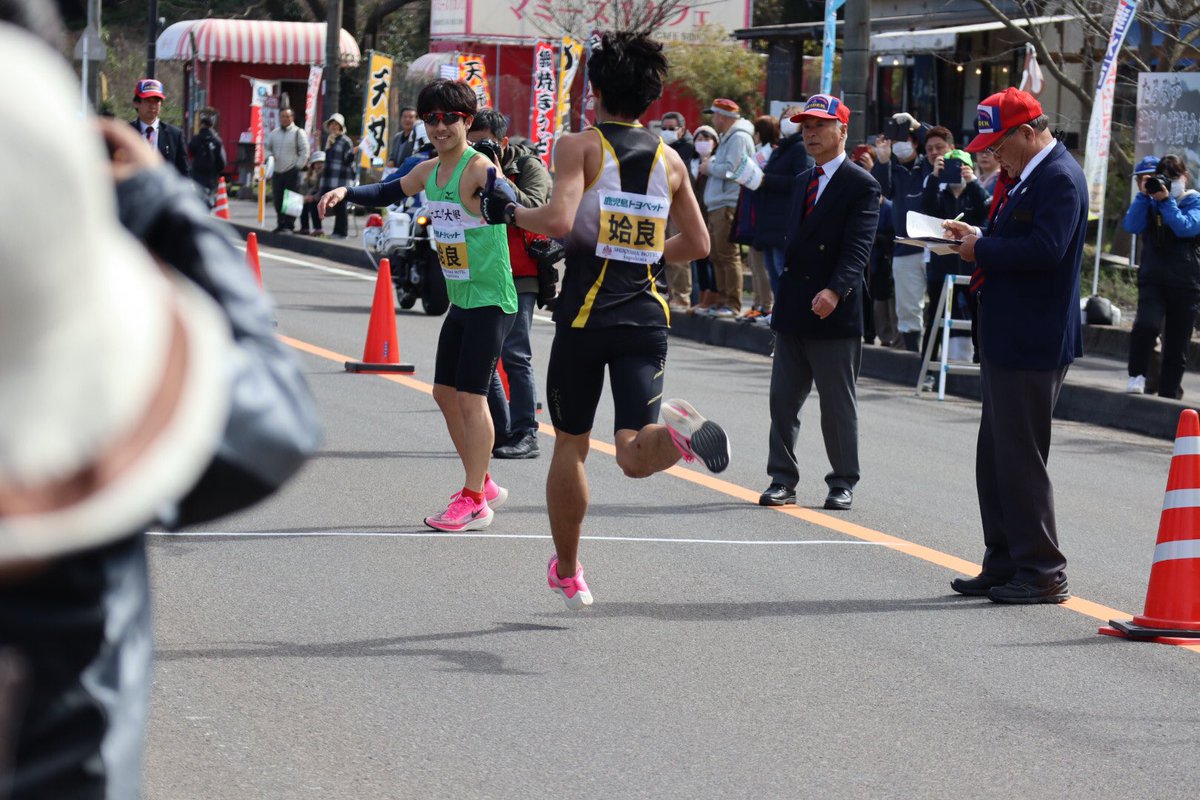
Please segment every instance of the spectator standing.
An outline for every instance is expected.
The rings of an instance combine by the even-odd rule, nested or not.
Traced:
[[[959,219],[973,226],[982,226],[987,220],[990,199],[979,184],[972,168],[970,154],[955,149],[951,132],[946,127],[934,127],[926,134],[926,156],[931,165],[931,171],[925,182],[920,209],[921,213],[945,219]],[[933,335],[938,323],[933,317],[945,287],[945,276],[961,274],[961,259],[957,253],[937,255],[927,250],[927,290],[929,298],[925,317],[926,337]],[[949,358],[958,361],[971,361],[973,356],[969,343],[969,331],[953,331]],[[968,292],[955,291],[952,313],[954,319],[966,320],[972,317],[968,304]],[[959,175],[945,175],[951,182],[944,182],[944,165],[947,158],[954,158],[963,163]]]
[[[399,131],[393,138],[388,153],[388,166],[398,167],[408,158],[414,154],[418,138],[416,129],[417,115],[416,109],[411,106],[406,106],[401,109],[399,119]]]
[[[739,246],[732,239],[732,228],[741,185],[725,176],[738,167],[744,158],[752,158],[754,153],[753,125],[741,117],[739,105],[730,99],[717,98],[708,110],[712,115],[712,126],[720,137],[715,154],[709,159],[701,161],[700,172],[708,176],[703,199],[707,211],[711,244],[709,256],[714,268],[719,305],[710,312],[716,317],[734,317],[740,313],[742,301],[743,268]]]
[[[279,111],[279,124],[266,138],[265,153],[274,159],[274,168],[272,180],[272,189],[274,204],[277,214],[277,226],[273,232],[292,232],[295,221],[294,216],[284,213],[285,191],[299,193],[302,172],[309,164],[309,141],[302,129],[295,125],[292,110],[285,108]]]
[[[1200,193],[1186,188],[1189,177],[1185,162],[1177,155],[1166,155],[1160,162],[1149,156],[1140,162],[1136,173],[1139,191],[1125,217],[1124,226],[1129,232],[1142,237],[1143,247],[1138,270],[1138,305],[1130,343],[1127,392],[1140,394],[1145,392],[1145,377],[1152,349],[1161,328],[1163,335],[1162,358],[1158,395],[1173,399],[1182,399],[1181,381],[1186,368],[1187,354],[1200,297]]]
[[[356,150],[349,137],[345,135],[345,120],[341,113],[333,113],[324,125],[327,136],[324,150],[326,157],[320,184],[320,192],[322,196],[333,190],[350,186],[355,177],[354,159]],[[347,203],[338,203],[332,208],[335,218],[332,237],[336,239],[345,239],[348,232]]]
[[[920,152],[922,127],[910,114],[900,113],[893,116],[892,122],[908,134],[905,138],[893,141],[881,136],[876,141],[877,163],[872,174],[878,181],[886,198],[892,200],[893,226],[898,237],[907,236],[906,219],[909,210],[919,210],[924,178],[929,174],[928,166]],[[897,325],[907,350],[914,352],[919,350],[921,341],[926,280],[923,249],[910,245],[898,244],[894,246],[892,265]]]
[[[300,223],[300,234],[305,235],[311,235],[320,236],[322,232],[321,221],[317,207],[320,197],[319,191],[325,160],[325,151],[315,151],[311,156],[301,184],[301,192],[304,198],[304,203]]]
[[[742,188],[739,203],[739,213],[748,213],[751,217],[750,228],[753,232],[749,240],[748,260],[752,279],[752,286],[755,302],[742,317],[750,320],[769,315],[774,302],[774,290],[770,276],[766,268],[764,251],[753,243],[759,223],[757,216],[758,208],[751,190]],[[775,118],[768,116],[759,116],[754,123],[754,140],[757,146],[755,157],[760,168],[764,168],[780,141],[780,130]],[[745,227],[745,220],[739,220],[739,228]]]
[[[663,141],[680,156],[684,164],[690,164],[696,156],[692,137],[686,129],[686,120],[681,113],[672,111],[664,114],[660,121],[660,135]],[[669,302],[672,312],[683,313],[690,311],[692,288],[692,265],[686,262],[666,263],[667,280],[669,289]],[[667,235],[671,236],[678,232],[673,223],[668,223]]]
[[[694,157],[689,164],[689,170],[693,183],[694,193],[707,226],[708,214],[703,197],[709,176],[700,168],[716,153],[719,137],[711,126],[701,125],[693,132],[693,143]],[[695,278],[694,285],[699,296],[691,312],[705,314],[720,305],[720,296],[717,291],[714,265],[710,257],[707,255],[690,263]]]
[[[512,327],[504,339],[499,355],[508,378],[509,395],[507,399],[498,374],[493,374],[488,397],[490,409],[500,408],[503,413],[500,419],[493,413],[496,444],[492,453],[495,459],[536,458],[539,454],[536,412],[537,396],[530,337],[533,313],[539,294],[539,264],[528,252],[528,243],[534,236],[514,226],[506,226],[510,262],[517,295],[517,310]],[[528,209],[544,205],[549,199],[552,186],[551,176],[536,152],[511,142],[507,136],[508,119],[493,108],[484,108],[478,112],[467,134],[467,143],[474,145],[485,141],[499,149],[500,159],[496,165],[513,186],[520,204]]]
[[[1025,92],[1009,88],[982,101],[977,110],[978,134],[967,147],[970,153],[990,148],[1014,183],[981,238],[980,229],[958,221],[943,223],[949,234],[962,239],[962,260],[976,265],[971,284],[978,289],[982,409],[976,457],[976,480],[986,550],[980,576],[952,580],[952,590],[1006,604],[1060,603],[1069,598],[1064,556],[1058,546],[1052,486],[1047,469],[1053,410],[1070,363],[1081,354],[1080,272],[1088,215],[1088,193],[1084,173],[1063,144],[1055,141],[1039,101]]]
[[[765,166],[762,184],[754,193],[755,227],[753,246],[763,253],[765,267],[773,294],[778,294],[780,278],[783,272],[786,238],[793,220],[789,209],[796,176],[813,166],[813,160],[806,150],[799,124],[790,118],[802,111],[801,105],[785,109],[780,118],[781,138],[776,148],[772,150]]]
[[[990,200],[996,192],[998,179],[1002,172],[998,161],[992,154],[984,150],[975,154],[977,180]]]
[[[213,117],[209,114],[202,114],[200,118],[200,130],[189,140],[187,151],[191,164],[193,180],[203,188],[211,203],[217,187],[218,179],[226,166],[226,157],[223,142],[214,129]]]
[[[163,83],[154,79],[142,79],[137,82],[132,102],[138,117],[131,124],[182,176],[189,177],[190,171],[182,130],[160,119],[160,113],[165,97]]]
[[[894,347],[902,345],[903,341],[896,326],[893,279],[891,265],[895,234],[891,216],[891,201],[881,197],[878,225],[871,253],[867,276],[868,292],[864,294],[864,343],[873,345],[877,337],[883,347]],[[874,149],[866,143],[855,148],[852,160],[869,173],[875,168]]]
[[[823,506],[828,509],[849,510],[859,475],[856,386],[863,344],[863,313],[859,296],[878,221],[880,187],[872,176],[847,158],[845,146],[850,109],[835,96],[813,95],[793,120],[801,123],[807,152],[815,158],[816,166],[796,178],[791,206],[792,224],[786,247],[785,267],[770,324],[776,335],[769,399],[771,421],[767,469],[772,482],[758,502],[764,506],[795,504],[799,471],[795,451],[802,406],[815,383],[819,394],[823,439],[832,470],[825,477],[829,490]]]

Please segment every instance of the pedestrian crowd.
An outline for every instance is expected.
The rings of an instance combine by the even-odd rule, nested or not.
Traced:
[[[1004,604],[1061,603],[1069,597],[1048,472],[1052,412],[1070,364],[1082,354],[1078,287],[1088,207],[1084,176],[1034,97],[1012,88],[981,101],[976,134],[961,148],[953,130],[898,112],[870,142],[848,142],[852,109],[836,96],[819,93],[772,116],[745,119],[737,102],[716,97],[695,130],[678,111],[663,115],[656,132],[638,122],[662,91],[669,69],[661,44],[642,34],[604,34],[588,62],[598,121],[556,143],[553,180],[537,152],[508,136],[508,121],[462,81],[439,79],[422,88],[392,145],[399,178],[355,187],[357,151],[338,112],[325,121],[323,147],[315,151],[286,108],[268,139],[278,231],[318,232],[332,214],[334,236],[346,236],[348,203],[382,207],[421,193],[450,303],[438,340],[433,395],[462,468],[463,485],[424,524],[449,533],[487,528],[509,493],[491,474],[492,460],[540,456],[530,329],[535,306],[551,307],[555,326],[544,391],[555,437],[545,489],[554,552],[546,567],[546,584],[573,610],[594,602],[578,553],[590,497],[585,464],[606,375],[613,403],[616,462],[628,478],[647,478],[684,460],[721,473],[733,455],[727,431],[686,401],[662,397],[672,315],[692,313],[770,327],[774,334],[763,506],[795,504],[800,473],[795,450],[803,407],[815,386],[827,459],[825,509],[849,511],[859,479],[857,382],[864,343],[926,349],[947,276],[968,275],[970,287],[944,299],[974,329],[945,343],[946,358],[980,363],[983,399],[975,477],[985,547],[981,574],[951,582],[954,591]],[[0,712],[22,700],[13,741],[12,796],[135,797],[150,672],[146,531],[206,521],[249,506],[281,486],[319,444],[315,404],[293,357],[274,335],[273,312],[229,238],[181,174],[211,193],[225,157],[209,116],[191,141],[159,118],[165,91],[157,79],[137,82],[133,125],[80,118],[66,111],[79,89],[56,52],[58,29],[33,3],[6,8],[0,27],[0,70],[37,68],[41,81],[0,87],[1,134],[29,156],[13,166],[26,193],[3,200],[5,254],[0,276],[0,565]],[[1124,222],[1144,243],[1129,387],[1143,392],[1148,354],[1160,325],[1167,326],[1160,393],[1175,397],[1200,288],[1200,200],[1181,158],[1169,155],[1139,164],[1139,192]],[[912,211],[941,219],[954,251],[941,256],[903,239]],[[90,292],[81,318],[63,308],[66,273]],[[64,206],[81,227],[77,237],[41,236]],[[748,269],[754,290],[748,303],[742,286]]]

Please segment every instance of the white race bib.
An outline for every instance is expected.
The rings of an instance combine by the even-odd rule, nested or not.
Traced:
[[[665,245],[665,234],[670,204],[667,198],[632,193],[598,191],[600,218],[596,250],[596,255],[602,258],[636,263],[653,264],[661,260]]]

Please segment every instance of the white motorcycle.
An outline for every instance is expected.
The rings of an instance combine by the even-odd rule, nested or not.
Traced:
[[[450,305],[445,282],[431,235],[428,217],[422,213],[421,196],[404,198],[400,203],[390,206],[386,218],[376,214],[369,216],[364,231],[364,249],[377,270],[380,258],[388,258],[398,304],[401,309],[411,309],[419,298],[427,315],[437,316],[445,313]]]

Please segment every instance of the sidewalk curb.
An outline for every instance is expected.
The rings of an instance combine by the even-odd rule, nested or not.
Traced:
[[[301,254],[340,262],[349,266],[364,268],[374,272],[375,268],[363,249],[334,241],[291,233],[275,233],[260,228],[254,225],[231,221],[233,228],[238,231],[239,237],[244,240],[249,233],[255,233],[259,244],[271,247],[290,250]]]

